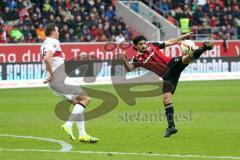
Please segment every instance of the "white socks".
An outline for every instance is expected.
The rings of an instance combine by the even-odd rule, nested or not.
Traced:
[[[84,118],[84,114],[82,112],[79,117],[79,120],[77,121],[76,122],[79,132],[79,136],[83,136],[86,135],[85,126]]]
[[[78,123],[77,124],[78,129],[79,131],[79,135],[82,136],[86,135],[85,128],[84,120],[84,116],[83,112],[85,108],[80,104],[76,104],[73,109],[72,114],[72,116],[71,114],[68,120],[65,124],[68,128],[71,128],[74,122]]]

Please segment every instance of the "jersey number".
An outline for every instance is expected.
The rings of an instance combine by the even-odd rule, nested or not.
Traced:
[[[42,59],[44,59],[46,55],[46,52],[44,46],[42,49]]]

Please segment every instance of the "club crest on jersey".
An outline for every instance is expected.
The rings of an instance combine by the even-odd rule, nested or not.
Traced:
[[[147,51],[150,52],[154,50],[150,47],[147,47]]]

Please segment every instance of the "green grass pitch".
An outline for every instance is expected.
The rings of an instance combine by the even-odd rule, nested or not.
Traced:
[[[107,114],[95,119],[86,122],[86,128],[88,133],[100,139],[100,142],[96,144],[83,144],[77,141],[71,142],[61,130],[60,126],[63,124],[63,121],[57,118],[54,111],[55,104],[59,102],[60,98],[52,94],[48,88],[13,89],[0,89],[0,135],[6,135],[29,136],[47,138],[60,140],[68,143],[72,145],[72,151],[63,153],[58,151],[61,147],[58,143],[54,143],[47,141],[32,139],[26,139],[14,137],[8,137],[0,136],[0,160],[47,160],[71,160],[76,159],[87,160],[92,159],[103,160],[107,159],[116,160],[128,159],[133,160],[137,159],[142,160],[148,159],[175,160],[179,159],[186,160],[217,159],[240,159],[240,80],[230,80],[227,81],[180,82],[173,99],[175,110],[178,120],[176,123],[179,133],[169,138],[163,138],[163,134],[166,127],[166,123],[164,119],[148,119],[150,114],[157,114],[164,113],[161,96],[145,98],[138,98],[136,106],[129,106],[120,99],[117,108]],[[88,86],[109,92],[117,96],[115,91],[111,85]],[[102,101],[93,98],[87,110],[91,110]],[[140,90],[148,90],[150,86],[144,86],[137,88]],[[74,126],[74,132],[77,136],[77,130]],[[140,113],[140,118],[135,117]]]

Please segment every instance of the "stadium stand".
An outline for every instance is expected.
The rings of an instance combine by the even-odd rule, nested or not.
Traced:
[[[232,39],[240,39],[240,1],[236,0],[230,0],[232,1],[226,0],[177,0],[179,1],[173,0],[141,0],[146,4],[147,4],[154,9],[163,16],[167,18],[170,22],[181,27],[181,19],[185,18],[189,19],[189,29],[193,31],[196,35],[195,39],[202,39],[211,37],[216,40],[223,39],[227,40]]]
[[[16,43],[20,42],[29,43],[41,42],[45,39],[44,30],[45,24],[52,22],[58,24],[59,28],[61,42],[94,42],[115,41],[119,42],[128,41],[131,39],[132,34],[121,18],[117,18],[114,7],[111,0],[36,0],[0,0],[0,43]]]

